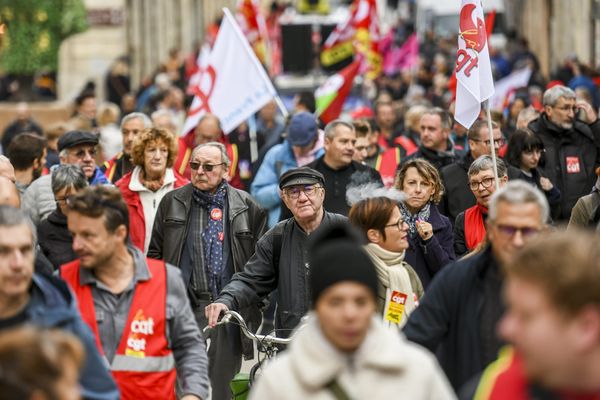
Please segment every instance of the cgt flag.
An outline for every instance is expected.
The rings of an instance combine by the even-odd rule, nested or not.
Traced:
[[[460,14],[460,23],[457,58],[455,71],[457,80],[455,120],[468,129],[478,117],[481,110],[481,103],[491,97],[494,92],[494,85],[492,75],[484,16],[480,0],[462,0],[462,6]]]
[[[350,91],[355,77],[360,67],[360,60],[356,60],[341,71],[330,77],[316,90],[315,94],[317,109],[316,113],[324,123],[328,123],[337,118],[340,114],[342,110],[344,102]]]
[[[218,34],[205,67],[201,68],[201,75],[194,90],[194,98],[191,105],[181,134],[186,135],[195,127],[202,116],[207,113],[213,113],[219,118],[223,132],[227,134],[266,104],[277,95],[276,91],[266,73],[228,9],[223,9],[224,15]]]

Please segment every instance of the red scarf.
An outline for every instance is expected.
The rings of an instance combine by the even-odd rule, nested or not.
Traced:
[[[465,211],[464,228],[466,243],[468,250],[472,250],[474,248],[485,238],[486,232],[484,221],[484,215],[487,216],[488,210],[487,208],[477,204],[477,205],[471,207]]]

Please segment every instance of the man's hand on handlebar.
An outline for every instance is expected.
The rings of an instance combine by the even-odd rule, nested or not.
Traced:
[[[208,326],[212,328],[217,324],[220,314],[230,310],[225,304],[221,303],[212,303],[205,307],[205,315],[208,321]]]

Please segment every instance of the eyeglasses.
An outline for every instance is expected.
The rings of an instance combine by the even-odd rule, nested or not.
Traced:
[[[494,177],[488,177],[490,178],[485,178],[481,181],[473,181],[469,182],[469,188],[474,191],[478,189],[481,184],[485,189],[489,188],[493,185],[494,181]]]
[[[190,168],[195,171],[202,167],[202,170],[206,172],[211,172],[216,167],[225,164],[225,163],[212,164],[195,162],[190,162]]]
[[[60,197],[56,197],[55,200],[58,203],[67,204],[69,203],[72,196],[73,195],[66,195],[68,196]]]
[[[509,225],[498,224],[496,226],[501,234],[507,237],[513,237],[517,232],[521,232],[522,237],[527,238],[533,237],[539,233],[541,229],[529,227],[516,227]]]
[[[83,149],[81,149],[76,152],[72,153],[74,152],[70,153],[75,156],[79,159],[83,159],[86,155],[88,155],[92,158],[95,158],[97,151],[96,149],[87,150]]]
[[[285,195],[291,199],[298,199],[301,192],[305,193],[308,197],[312,197],[316,194],[317,190],[321,188],[321,186],[315,185],[309,185],[305,186],[295,186],[288,188],[284,189]]]
[[[494,139],[494,146],[503,146],[505,143],[505,139],[503,138],[497,138],[499,139]],[[469,139],[475,142],[479,142],[483,143],[487,146],[489,147],[491,143],[491,141],[489,140],[473,139]]]
[[[400,218],[399,218],[397,222],[392,224],[385,225],[386,229],[388,227],[392,227],[396,226],[399,231],[402,231],[402,228],[405,222],[404,219]]]

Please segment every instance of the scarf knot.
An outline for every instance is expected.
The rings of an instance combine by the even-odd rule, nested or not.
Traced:
[[[423,207],[417,213],[413,215],[408,209],[405,204],[401,202],[399,207],[402,217],[409,227],[409,235],[414,238],[417,234],[416,221],[428,221],[430,216],[430,209],[431,203],[429,202]]]

